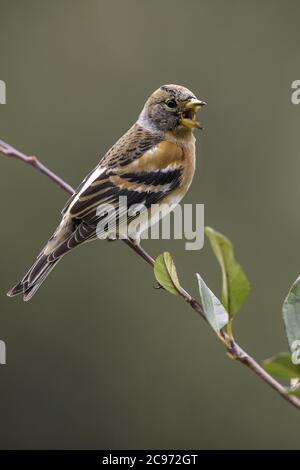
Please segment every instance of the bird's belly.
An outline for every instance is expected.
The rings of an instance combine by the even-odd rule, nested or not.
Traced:
[[[176,195],[167,197],[164,202],[157,204],[153,204],[149,209],[144,211],[128,224],[120,224],[119,229],[119,234],[125,237],[130,236],[128,237],[132,239],[139,240],[143,232],[163,218],[171,212],[181,200],[184,195]]]

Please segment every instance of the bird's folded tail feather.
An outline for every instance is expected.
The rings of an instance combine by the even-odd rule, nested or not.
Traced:
[[[19,294],[23,294],[23,300],[26,301],[30,300],[39,288],[55,266],[62,257],[69,249],[67,242],[69,238],[72,234],[73,224],[69,223],[68,220],[63,219],[63,220],[50,239],[31,267],[20,282],[13,287],[7,294],[10,298]],[[59,254],[56,254],[59,247],[60,249],[62,245],[65,249],[61,249]]]
[[[20,282],[11,289],[7,294],[10,297],[12,297],[19,294],[23,294],[23,300],[26,301],[30,300],[58,262],[62,258],[58,258],[52,262],[48,260],[48,255],[41,255],[36,261],[23,278]]]

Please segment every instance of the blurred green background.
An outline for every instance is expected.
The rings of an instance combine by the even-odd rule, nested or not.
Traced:
[[[281,304],[291,283],[300,274],[299,241],[300,106],[291,105],[291,82],[299,77],[299,25],[300,3],[296,0],[193,0],[183,1],[93,0],[0,0],[0,78],[7,84],[7,104],[0,106],[0,137],[29,154],[35,154],[72,185],[77,185],[99,158],[136,119],[147,96],[162,83],[182,83],[210,104],[201,116],[206,129],[197,135],[197,175],[184,202],[205,204],[206,223],[226,234],[235,244],[237,258],[245,268],[253,287],[251,298],[235,319],[235,337],[258,360],[288,349],[281,317]],[[146,448],[299,448],[300,414],[245,368],[227,358],[211,330],[180,299],[153,289],[154,279],[151,270],[122,243],[97,242],[83,247],[64,259],[31,302],[23,303],[20,298],[8,299],[4,294],[25,272],[60,219],[60,212],[67,195],[46,178],[20,162],[0,157],[1,250],[0,338],[7,343],[7,365],[0,367],[1,448],[121,448],[125,449]],[[220,271],[207,243],[200,252],[185,251],[183,241],[145,241],[145,246],[154,256],[166,249],[173,253],[182,283],[197,296],[195,272],[200,272],[213,290],[220,294]]]

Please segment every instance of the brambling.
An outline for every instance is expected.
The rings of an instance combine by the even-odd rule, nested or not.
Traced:
[[[116,238],[128,237],[139,244],[141,233],[176,206],[184,196],[191,184],[195,170],[195,141],[193,130],[202,128],[195,113],[207,104],[197,99],[191,91],[179,85],[164,85],[154,92],[147,101],[137,121],[110,149],[104,156],[93,171],[89,173],[69,200],[63,210],[61,223],[37,258],[35,262],[20,282],[8,292],[8,296],[22,294],[25,301],[31,299],[48,275],[65,254],[85,242],[104,237],[105,227],[99,228],[99,224],[108,205],[114,208],[117,214],[116,221],[117,225]],[[122,221],[126,214],[134,225],[129,234]],[[119,201],[126,196],[127,206],[121,205]],[[141,204],[146,210],[131,211]],[[154,204],[157,209],[148,213]],[[163,211],[158,211],[161,206],[165,207]]]

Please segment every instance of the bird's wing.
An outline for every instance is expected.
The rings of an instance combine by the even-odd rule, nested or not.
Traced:
[[[74,202],[75,199],[78,200],[78,195],[83,193],[98,176],[103,169],[111,169],[124,166],[128,164],[141,156],[161,141],[160,137],[155,135],[146,129],[136,124],[134,124],[108,151],[104,156],[100,162],[84,179],[71,197],[67,202],[62,211],[62,215],[66,213]]]
[[[160,140],[159,143],[152,138],[152,145],[149,141],[147,149],[145,144],[140,138],[125,147],[121,139],[111,150],[103,159],[95,169],[82,183],[64,210],[64,214],[70,219],[74,221],[74,230],[67,241],[56,249],[52,255],[53,259],[60,256],[67,250],[96,237],[96,227],[101,218],[101,214],[106,214],[106,222],[109,223],[106,209],[113,206],[115,213],[111,215],[118,221],[135,205],[143,205],[143,208],[149,209],[152,204],[157,204],[172,192],[179,188],[181,184],[184,163],[182,149],[174,143]],[[126,197],[126,205],[120,203],[120,197]]]

